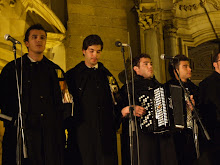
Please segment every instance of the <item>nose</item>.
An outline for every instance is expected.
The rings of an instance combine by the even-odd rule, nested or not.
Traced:
[[[189,69],[190,73],[192,70],[190,66]]]
[[[43,40],[41,37],[37,37],[36,41],[37,39],[37,42],[39,42]]]
[[[38,41],[36,42],[38,42],[42,41],[41,40],[40,36],[39,38],[38,36],[36,40]]]
[[[93,53],[94,58],[95,57],[97,57],[97,52],[95,50]]]

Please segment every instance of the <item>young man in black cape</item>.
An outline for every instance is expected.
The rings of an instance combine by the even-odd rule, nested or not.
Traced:
[[[174,135],[174,139],[176,148],[176,152],[178,160],[178,164],[181,165],[191,165],[196,159],[196,151],[193,136],[193,128],[194,123],[192,119],[192,107],[187,99],[186,95],[184,93],[183,98],[183,111],[187,111],[188,108],[188,112],[185,113],[188,119],[185,120],[186,124],[186,128],[180,131],[175,132]],[[176,55],[173,61],[173,64],[169,63],[169,72],[172,79],[167,82],[166,84],[171,85],[175,85],[180,86],[179,79],[179,78],[174,69],[174,66],[177,71],[183,84],[183,85],[189,93],[193,104],[197,103],[198,105],[198,97],[199,89],[194,83],[189,80],[191,77],[191,69],[189,64],[189,60],[186,56],[182,55]]]
[[[85,61],[81,62],[67,72],[66,77],[70,92],[73,96],[74,102],[74,112],[73,117],[67,120],[68,130],[67,158],[70,164],[74,164],[74,162],[78,165],[117,165],[117,150],[116,131],[120,122],[121,116],[121,112],[117,108],[117,103],[114,96],[118,89],[117,83],[115,79],[112,75],[104,66],[101,62],[98,62],[103,48],[103,43],[101,39],[98,35],[89,35],[84,40],[82,50]]]
[[[140,165],[177,165],[177,163],[174,145],[172,135],[168,133],[155,134],[152,132],[145,131],[141,129],[140,124],[140,117],[146,114],[146,109],[142,105],[142,101],[140,101],[144,95],[151,97],[151,91],[157,88],[161,85],[154,77],[153,68],[150,56],[146,54],[141,54],[133,59],[133,68],[135,72],[134,85],[134,95],[136,107],[133,113],[134,116],[137,116],[137,130],[138,137],[137,137],[135,132],[133,138],[134,138],[133,149],[134,165],[138,164],[137,152],[138,148],[137,143],[137,138],[138,138],[140,151],[140,160],[139,158]],[[129,125],[128,118],[124,118],[122,121],[122,157],[123,165],[131,165],[130,154],[129,129]],[[126,85],[121,88],[121,93],[119,94],[123,97],[124,105],[122,106],[126,107],[122,110],[123,117],[129,114],[129,110],[128,105],[128,98],[127,94]],[[128,85],[131,87],[131,84]]]
[[[58,73],[63,73],[60,67],[49,60],[42,54],[45,49],[47,35],[45,29],[39,24],[31,26],[25,33],[25,44],[29,52],[16,60],[18,75],[20,92],[22,93],[21,98],[21,110],[23,122],[24,135],[24,139],[27,149],[27,159],[23,159],[23,151],[22,144],[17,147],[17,121],[19,109],[18,96],[15,71],[15,62],[13,61],[8,63],[3,69],[0,76],[0,91],[1,107],[2,113],[12,117],[12,122],[4,121],[5,131],[2,146],[3,146],[2,163],[4,165],[14,165],[17,163],[16,156],[19,157],[16,153],[16,149],[21,151],[22,164],[35,165],[63,165],[64,136],[62,122],[62,110],[60,109],[62,102],[61,90],[59,84],[59,80]],[[21,78],[21,69],[22,71],[22,81]],[[21,66],[21,59],[22,61],[22,69]]]
[[[204,157],[208,158],[208,160],[210,165],[215,165],[220,164],[220,53],[218,53],[213,56],[213,65],[215,69],[215,70],[211,75],[206,78],[199,84],[200,90],[200,110],[204,124],[206,127],[211,139],[209,142],[205,139],[204,139],[202,147],[201,156]]]

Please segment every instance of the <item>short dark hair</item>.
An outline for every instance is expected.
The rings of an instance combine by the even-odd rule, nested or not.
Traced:
[[[133,61],[133,66],[135,66],[139,67],[140,63],[140,59],[143,58],[147,58],[151,59],[150,55],[143,53],[133,58],[132,63]]]
[[[173,60],[173,64],[172,66],[170,62],[169,65],[168,69],[169,73],[172,78],[175,78],[174,71],[174,66],[176,70],[177,69],[179,68],[180,61],[189,61],[189,58],[184,55],[179,54],[178,56],[177,54]]]
[[[27,30],[25,34],[24,42],[28,41],[28,40],[30,33],[31,30],[43,30],[45,33],[47,37],[47,35],[46,31],[41,24],[35,24],[31,26],[30,26]]]
[[[103,48],[103,42],[100,37],[101,36],[95,35],[97,34],[93,34],[88,36],[84,39],[83,43],[82,50],[87,50],[88,47],[94,45],[101,45],[101,51]]]
[[[218,61],[220,56],[219,54],[220,54],[219,52],[215,54],[212,59],[213,63]]]

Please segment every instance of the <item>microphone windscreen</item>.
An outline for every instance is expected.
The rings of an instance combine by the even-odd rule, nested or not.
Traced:
[[[163,60],[165,60],[165,54],[161,54],[160,58]]]
[[[116,41],[115,44],[115,46],[120,47],[121,46],[121,42],[120,41]]]
[[[4,37],[5,40],[8,40],[8,38],[10,35],[9,34],[5,34]]]

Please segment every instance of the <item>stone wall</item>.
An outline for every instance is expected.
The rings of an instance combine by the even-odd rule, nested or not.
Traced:
[[[67,29],[66,48],[67,51],[66,60],[67,71],[83,60],[82,47],[82,43],[85,37],[91,34],[95,34],[99,35],[102,39],[104,43],[104,47],[102,53],[100,61],[104,63],[104,64],[117,79],[118,77],[118,73],[123,70],[123,61],[120,49],[113,44],[117,41],[120,41],[127,44],[128,38],[127,26],[126,7],[126,0],[110,0],[68,0],[68,17],[69,17]]]

